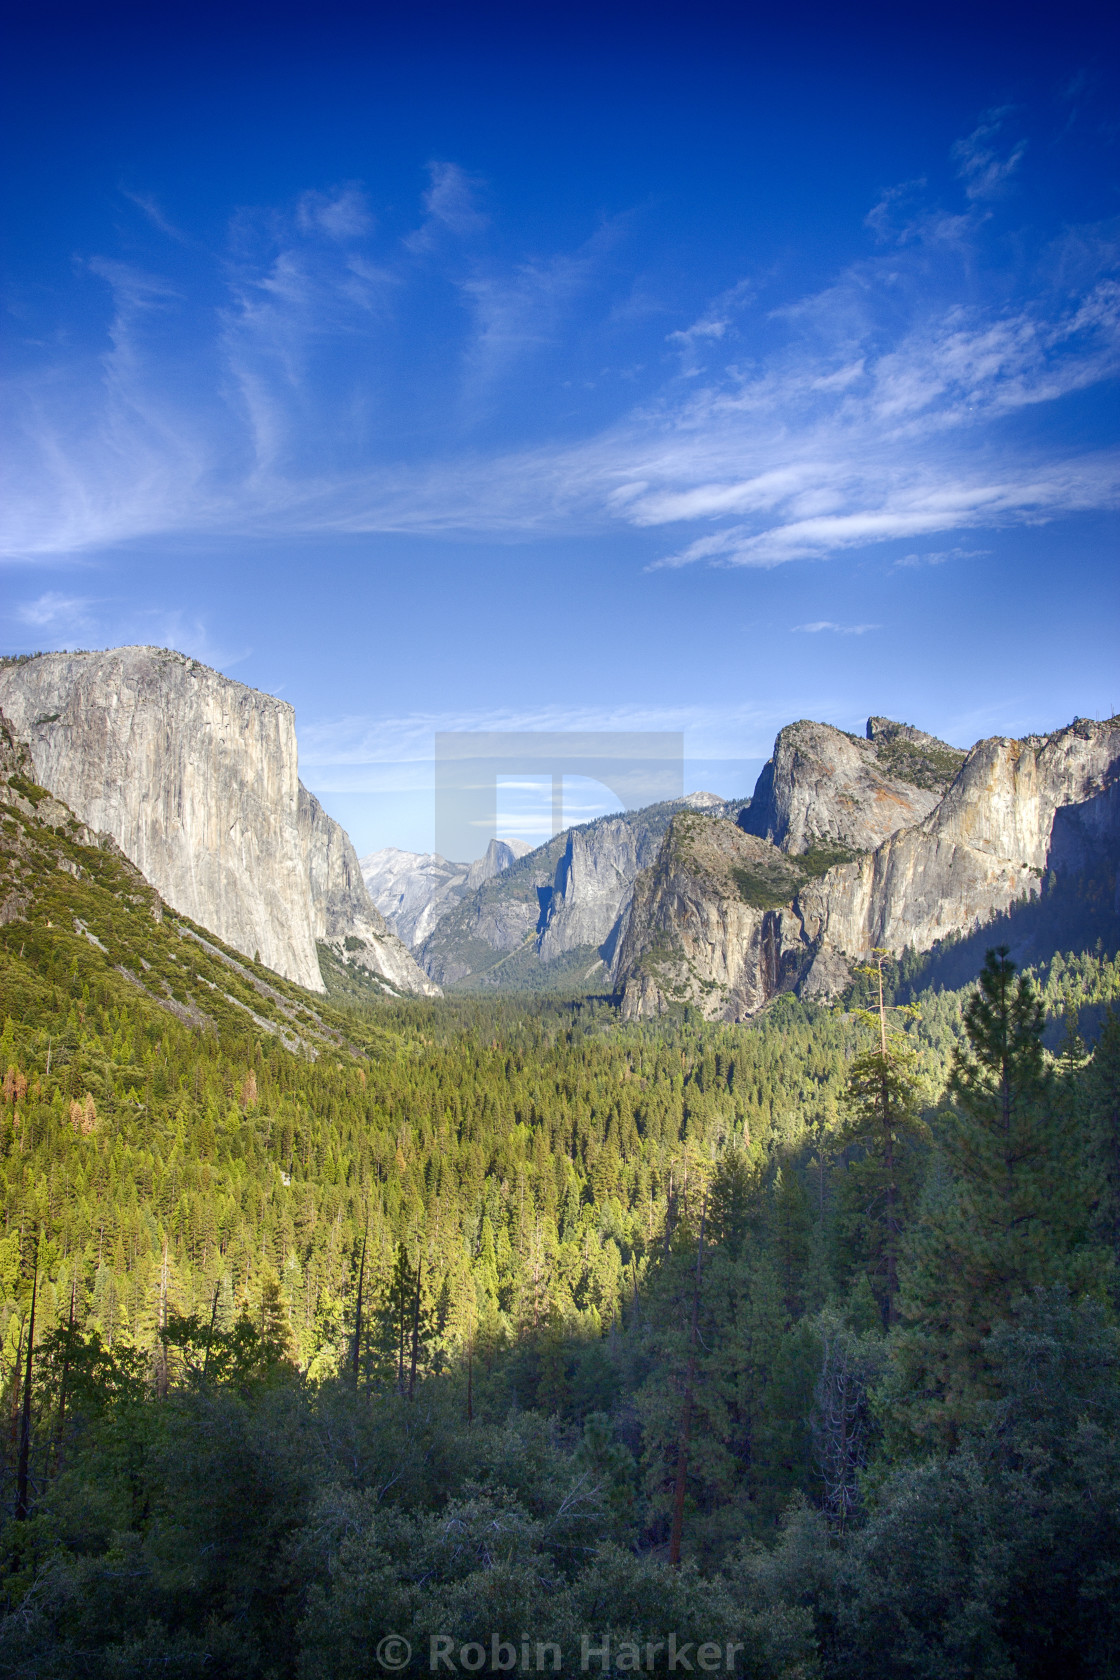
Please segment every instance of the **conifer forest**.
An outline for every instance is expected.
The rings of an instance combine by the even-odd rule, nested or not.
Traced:
[[[627,1026],[608,997],[476,996],[397,1000],[363,987],[324,954],[327,1002],[271,975],[165,909],[120,855],[25,813],[4,808],[3,877],[21,906],[0,930],[0,1351],[3,1385],[0,1674],[32,1677],[229,1676],[231,1680],[342,1680],[386,1672],[727,1672],[775,1679],[1108,1676],[1120,1672],[1120,967],[1107,947],[1055,954],[1027,972],[994,946],[976,982],[942,990],[902,962],[871,962],[834,1007],[781,998],[752,1025],[708,1025],[693,1011]]]

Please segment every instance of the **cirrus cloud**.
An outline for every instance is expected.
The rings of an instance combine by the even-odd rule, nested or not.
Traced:
[[[415,230],[390,239],[358,185],[302,193],[289,208],[239,216],[207,279],[213,297],[197,297],[198,275],[156,274],[102,255],[88,263],[112,299],[104,343],[96,355],[50,358],[9,383],[9,488],[0,540],[9,556],[53,558],[158,534],[407,534],[513,537],[626,529],[664,533],[652,570],[698,565],[768,567],[895,541],[947,554],[962,533],[1044,522],[1118,503],[1120,457],[1110,438],[1081,446],[1049,416],[1120,374],[1120,238],[1114,225],[1069,229],[1010,278],[988,253],[993,201],[1025,156],[1000,112],[989,114],[953,151],[967,204],[951,210],[926,201],[920,181],[885,197],[870,217],[873,249],[813,294],[781,297],[753,278],[723,291],[688,325],[649,324],[664,365],[663,382],[636,405],[585,411],[557,408],[552,439],[520,447],[525,415],[557,399],[541,368],[587,330],[588,310],[599,308],[604,335],[622,317],[614,291],[634,287],[621,256],[626,228],[611,223],[572,252],[499,254],[470,176],[456,164],[434,164]]]

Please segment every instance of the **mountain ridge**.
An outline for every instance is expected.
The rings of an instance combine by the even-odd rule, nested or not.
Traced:
[[[634,908],[613,977],[625,1018],[653,1017],[679,1003],[693,1004],[711,1019],[744,1019],[787,989],[808,997],[835,997],[852,979],[852,967],[877,948],[897,957],[961,935],[1039,894],[1047,870],[1104,869],[1115,912],[1120,914],[1116,859],[1120,837],[1120,720],[1079,720],[1046,736],[992,737],[973,746],[942,796],[916,823],[896,829],[876,846],[805,872],[797,882],[786,872],[814,859],[754,835],[756,850],[737,854],[730,836],[704,835],[700,817],[674,822],[655,864],[635,885]],[[810,827],[792,820],[780,836],[795,846],[809,834],[858,833],[862,817],[843,808],[853,771],[852,756],[840,751],[836,788],[829,788],[818,757],[797,756],[797,725],[786,738],[788,774],[772,775],[761,800],[779,808],[785,788],[789,813],[809,813]]]
[[[80,654],[50,653],[0,664],[0,708],[29,752],[37,780],[95,831],[108,833],[168,904],[246,955],[313,991],[324,991],[316,942],[327,943],[341,960],[362,967],[394,988],[433,995],[433,984],[386,926],[364,886],[350,839],[300,783],[293,708],[286,702],[237,682],[174,650],[136,646]]]

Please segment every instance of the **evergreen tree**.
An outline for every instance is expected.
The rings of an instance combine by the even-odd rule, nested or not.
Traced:
[[[1090,1133],[1099,1193],[1094,1229],[1112,1257],[1112,1288],[1120,1292],[1120,1013],[1110,1007],[1103,1021],[1100,1036],[1086,1080]]]
[[[884,1032],[881,1043],[857,1056],[852,1064],[845,1093],[845,1117],[837,1138],[846,1151],[857,1151],[840,1180],[840,1221],[850,1255],[865,1267],[887,1325],[896,1322],[899,1286],[898,1269],[902,1232],[918,1193],[921,1147],[929,1132],[920,1116],[916,1059],[897,1035]]]
[[[897,1419],[919,1435],[953,1442],[988,1390],[986,1340],[998,1323],[1012,1321],[1029,1290],[1061,1282],[1082,1293],[1100,1274],[1100,1252],[1090,1242],[1091,1187],[1075,1134],[1044,1059],[1042,1009],[1029,977],[1018,975],[1005,947],[987,953],[979,985],[963,1013],[968,1044],[955,1055],[948,1086],[951,1103],[939,1128],[941,1174],[911,1235],[900,1288],[901,1331],[895,1347],[896,1378],[888,1389]]]

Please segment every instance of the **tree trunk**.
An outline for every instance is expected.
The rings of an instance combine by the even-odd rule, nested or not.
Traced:
[[[66,1395],[72,1336],[73,1337],[76,1278],[72,1276],[68,1320],[68,1338],[60,1382],[59,1409],[53,1468],[57,1471],[61,1454],[65,1417]]]
[[[360,1262],[357,1296],[355,1332],[352,1364],[355,1389],[358,1385],[360,1370],[360,1356],[362,1332],[362,1316],[364,1277],[366,1258],[368,1231],[368,1213],[367,1215]]]

